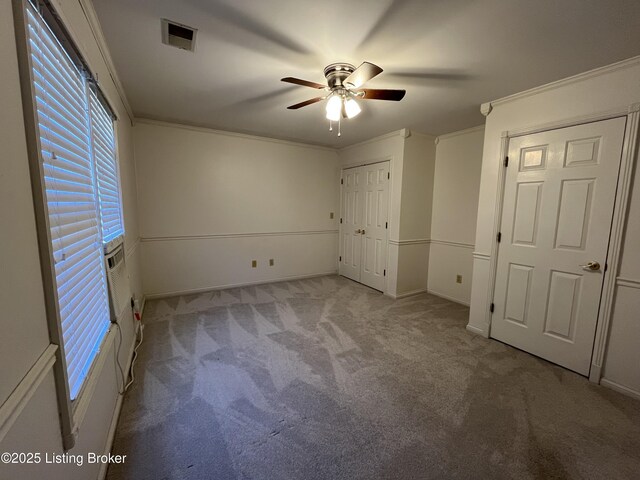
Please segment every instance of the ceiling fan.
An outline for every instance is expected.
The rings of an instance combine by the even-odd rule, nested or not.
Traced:
[[[323,96],[316,97],[288,107],[288,109],[297,109],[328,99],[326,107],[326,119],[339,122],[341,118],[353,118],[362,110],[355,99],[365,99],[399,101],[405,96],[405,90],[359,88],[365,83],[384,71],[378,66],[368,62],[364,62],[357,68],[347,63],[334,63],[327,66],[324,70],[324,75],[328,81],[326,85],[292,77],[281,78],[283,82],[324,90],[329,93]]]

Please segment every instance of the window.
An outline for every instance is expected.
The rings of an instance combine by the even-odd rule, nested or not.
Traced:
[[[121,211],[121,201],[118,177],[118,167],[112,117],[108,113],[99,99],[98,92],[92,88],[89,92],[89,99],[91,114],[91,126],[92,146],[95,164],[102,236],[103,243],[107,244],[116,240],[124,234],[124,230]]]
[[[81,67],[63,47],[38,11],[29,3],[27,9],[28,39],[40,145],[46,204],[55,274],[55,278],[69,388],[71,400],[76,400],[110,326],[108,297],[103,252],[103,244],[123,234],[122,220],[113,124],[112,117],[100,98],[99,90],[93,86]]]

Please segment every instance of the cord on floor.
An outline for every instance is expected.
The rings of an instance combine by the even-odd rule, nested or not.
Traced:
[[[137,351],[143,341],[143,334],[144,326],[141,322],[139,331],[140,333],[140,338],[135,347],[134,346],[134,351],[129,373],[131,378],[131,380],[126,384],[124,388],[124,392],[126,392],[130,386],[134,383],[135,379],[134,367],[138,355]]]

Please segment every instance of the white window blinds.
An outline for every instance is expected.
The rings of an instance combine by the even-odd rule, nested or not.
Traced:
[[[91,133],[96,172],[103,243],[107,243],[124,234],[121,210],[121,203],[118,177],[118,169],[113,122],[112,118],[103,106],[94,90],[90,89],[89,98],[91,117]]]
[[[63,340],[71,399],[76,398],[109,327],[110,322],[96,182],[96,174],[91,154],[90,117],[86,80],[38,13],[30,4],[27,12],[32,66],[43,167],[45,176],[46,198],[51,237]]]

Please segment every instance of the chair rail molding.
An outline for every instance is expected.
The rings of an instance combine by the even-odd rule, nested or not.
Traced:
[[[280,236],[303,235],[315,235],[338,234],[339,230],[335,229],[330,229],[326,230],[302,231],[259,232],[237,233],[203,234],[202,234],[167,236],[141,236],[139,240],[142,243],[160,241],[173,241],[192,240],[215,239],[238,238],[250,238],[257,237]]]
[[[58,346],[50,343],[41,355],[0,408],[0,442],[2,441],[10,429],[51,369],[56,360],[56,354]]]

